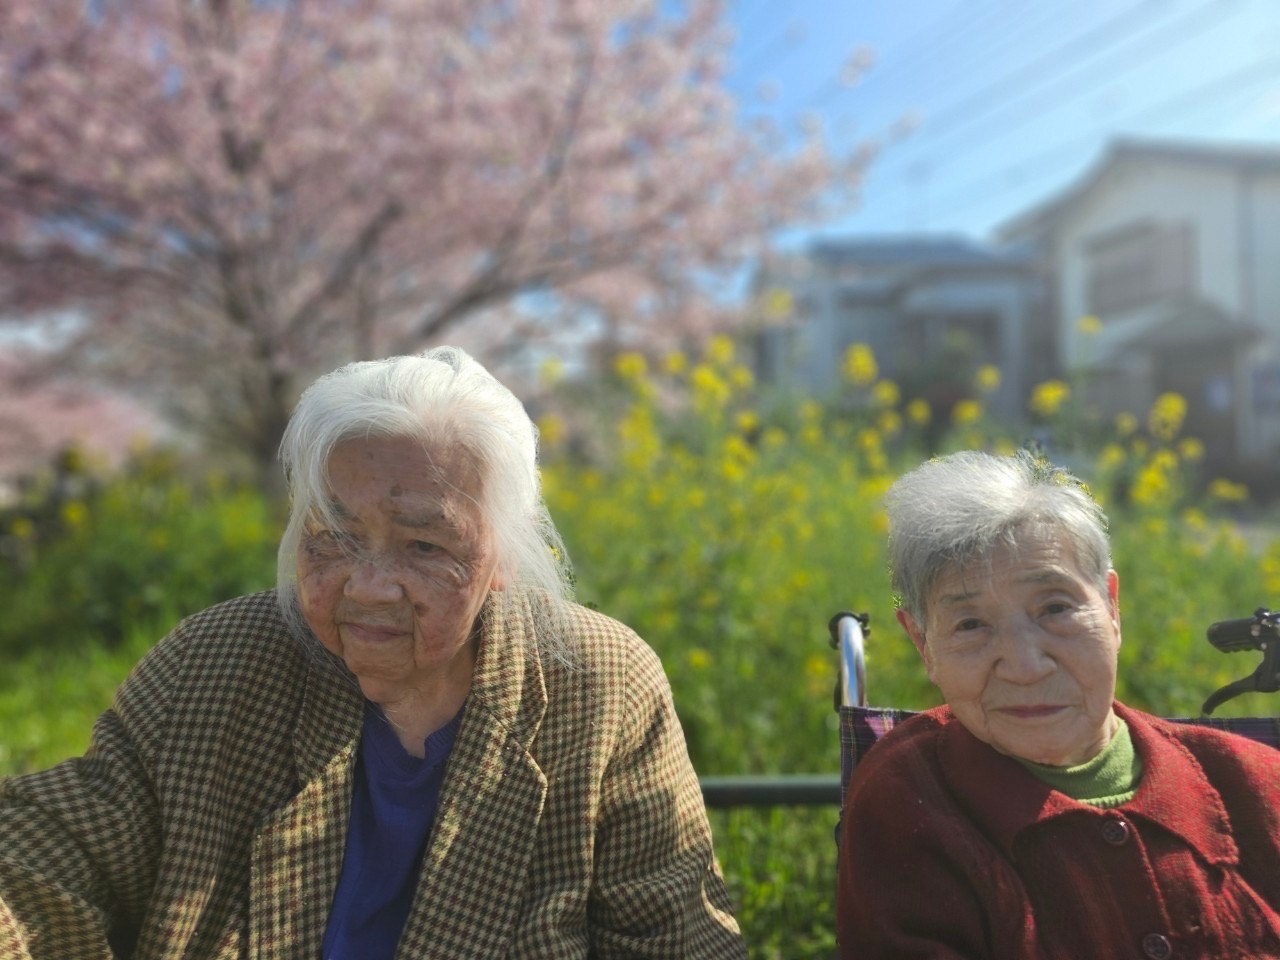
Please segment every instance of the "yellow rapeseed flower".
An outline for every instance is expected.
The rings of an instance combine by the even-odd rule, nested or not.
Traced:
[[[745,434],[749,434],[756,430],[760,424],[759,416],[754,411],[748,410],[742,410],[737,415],[735,422],[738,430]]]
[[[699,671],[707,669],[711,664],[712,660],[711,655],[704,648],[692,648],[687,652],[686,657],[689,667]]]
[[[894,436],[900,432],[902,428],[902,419],[900,414],[895,410],[884,410],[878,417],[876,423],[877,427],[884,436]]]
[[[1217,478],[1210,483],[1207,491],[1210,497],[1226,502],[1242,502],[1248,499],[1249,493],[1248,489],[1245,485],[1233,482],[1223,478]]]
[[[565,435],[565,427],[563,419],[558,414],[546,414],[537,421],[538,432],[543,445],[547,447],[557,447]]]
[[[1170,476],[1154,459],[1142,468],[1135,479],[1131,493],[1134,502],[1146,506],[1156,506],[1166,504],[1174,490]]]
[[[908,403],[906,407],[906,413],[909,420],[914,426],[922,426],[926,424],[930,421],[932,414],[931,408],[928,402],[922,398],[915,398]]]
[[[722,452],[724,456],[748,463],[755,459],[755,451],[739,434],[731,434],[723,441]]]
[[[1182,519],[1185,525],[1191,529],[1197,531],[1203,531],[1207,529],[1208,524],[1207,519],[1203,511],[1198,508],[1192,507],[1187,507],[1182,514]]]
[[[999,388],[1001,380],[1000,370],[995,366],[988,364],[980,367],[975,376],[975,385],[982,393],[991,393]]]
[[[694,402],[698,410],[705,414],[721,410],[730,398],[731,390],[729,384],[709,364],[701,363],[693,368],[690,379],[694,392]]]
[[[810,697],[815,697],[828,692],[834,678],[833,669],[830,658],[815,652],[808,655],[804,664],[804,671],[806,679],[806,686]]]
[[[1199,439],[1192,437],[1188,437],[1181,440],[1178,445],[1178,453],[1184,460],[1191,461],[1196,461],[1203,458],[1205,451],[1203,443]]]
[[[1124,448],[1119,444],[1113,442],[1106,445],[1099,454],[1098,459],[1098,466],[1102,469],[1112,469],[1124,463],[1126,456]]]
[[[1149,413],[1148,426],[1151,434],[1159,440],[1170,442],[1175,438],[1181,429],[1187,409],[1186,401],[1181,395],[1171,392],[1166,392],[1157,397]]]
[[[666,353],[663,359],[663,370],[666,374],[674,376],[682,373],[688,368],[688,359],[683,352],[676,350]]]
[[[1116,415],[1113,422],[1116,433],[1122,438],[1130,436],[1138,429],[1139,423],[1137,418],[1131,413],[1123,412]]]
[[[1043,417],[1052,417],[1058,412],[1062,405],[1070,396],[1070,388],[1066,383],[1060,380],[1050,380],[1038,384],[1034,389],[1028,405],[1033,412]]]
[[[727,367],[732,363],[734,356],[734,345],[732,339],[728,336],[721,333],[710,338],[707,344],[705,355],[707,362],[719,367]]]
[[[1280,593],[1280,541],[1273,544],[1262,558],[1259,565],[1263,578],[1264,588],[1270,596]]]
[[[84,526],[88,519],[88,509],[82,501],[72,500],[63,505],[60,512],[63,521],[70,529],[78,529]]]
[[[873,401],[878,406],[884,408],[895,407],[900,402],[901,392],[897,384],[891,380],[883,379],[876,382],[872,390]]]
[[[965,426],[975,423],[982,418],[983,411],[982,404],[978,401],[971,399],[965,399],[957,402],[952,409],[951,414],[952,422],[958,426]]]
[[[10,530],[13,535],[21,540],[28,540],[33,539],[36,531],[35,524],[29,518],[23,517],[17,517],[10,523]]]
[[[868,386],[878,378],[878,366],[871,348],[866,343],[855,343],[848,347],[843,356],[842,371],[844,378],[856,386]]]
[[[539,366],[539,378],[542,383],[552,387],[563,379],[564,371],[564,365],[561,359],[557,357],[546,357]]]
[[[634,382],[640,380],[647,374],[647,361],[643,355],[634,351],[628,351],[619,354],[614,361],[614,371],[623,381]]]
[[[762,316],[768,321],[775,322],[787,319],[791,316],[794,310],[794,298],[790,290],[782,287],[772,287],[764,291],[760,299],[760,307]]]
[[[754,383],[754,377],[750,369],[741,365],[734,365],[729,372],[729,379],[735,389],[742,390],[748,390]]]
[[[1100,332],[1102,328],[1102,324],[1099,318],[1094,315],[1085,315],[1080,317],[1077,323],[1077,328],[1080,333],[1086,336],[1093,336]]]

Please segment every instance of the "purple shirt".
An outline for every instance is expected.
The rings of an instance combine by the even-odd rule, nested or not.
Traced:
[[[381,710],[370,702],[366,707],[361,743],[356,765],[351,814],[343,863],[323,943],[323,960],[392,960],[411,906],[420,867],[433,824],[446,765],[466,706],[446,725],[426,737],[424,759],[407,754]]]

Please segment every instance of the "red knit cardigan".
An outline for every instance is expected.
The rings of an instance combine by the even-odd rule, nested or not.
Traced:
[[[993,958],[1243,958],[1280,957],[1280,751],[1231,734],[1166,721],[1117,705],[1145,769],[1134,799],[1109,811],[1081,804],[1045,785],[1016,762],[973,737],[943,706],[900,725],[868,754],[852,778],[842,821],[837,906],[841,958]]]

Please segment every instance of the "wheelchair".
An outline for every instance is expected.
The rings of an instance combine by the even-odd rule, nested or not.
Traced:
[[[896,725],[915,715],[916,711],[868,705],[864,641],[869,632],[869,616],[865,613],[839,612],[829,620],[830,643],[839,654],[839,675],[835,691],[835,708],[839,715],[841,764],[840,799],[842,809],[849,782],[857,763]],[[1208,641],[1225,654],[1258,650],[1264,657],[1253,673],[1216,691],[1207,698],[1198,717],[1171,717],[1176,722],[1206,725],[1240,735],[1280,750],[1280,717],[1212,717],[1213,711],[1228,699],[1249,692],[1275,692],[1280,690],[1280,613],[1258,607],[1253,616],[1213,623],[1206,631]]]

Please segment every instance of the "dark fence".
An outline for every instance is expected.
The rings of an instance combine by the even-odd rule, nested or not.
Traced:
[[[838,774],[815,774],[810,775],[762,776],[708,776],[700,779],[705,805],[710,809],[722,809],[742,807],[813,806],[838,806],[840,802],[840,779]]]

